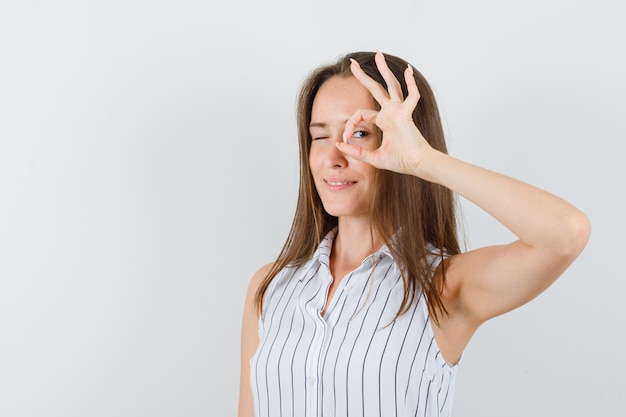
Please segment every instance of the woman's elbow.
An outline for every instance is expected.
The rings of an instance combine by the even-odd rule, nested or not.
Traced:
[[[562,234],[560,243],[557,249],[560,256],[572,262],[576,259],[585,247],[590,237],[591,231],[591,224],[587,216],[580,211],[576,210],[576,212],[570,215],[567,221],[566,231]]]

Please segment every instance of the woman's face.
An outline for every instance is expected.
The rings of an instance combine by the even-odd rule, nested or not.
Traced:
[[[375,102],[370,93],[353,77],[344,78],[335,76],[323,83],[315,97],[312,106],[310,130],[312,140],[309,157],[309,164],[317,190],[326,211],[332,216],[368,216],[370,196],[373,186],[375,168],[368,164],[351,158],[339,151],[335,144],[343,139],[345,123],[358,109],[375,109]],[[380,141],[378,130],[372,123],[362,123],[356,127],[354,135],[348,141],[368,149],[374,149]]]

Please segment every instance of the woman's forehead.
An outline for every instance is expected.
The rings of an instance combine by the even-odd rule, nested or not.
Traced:
[[[311,114],[311,126],[322,126],[323,124],[344,122],[358,109],[375,109],[375,103],[373,97],[365,87],[354,77],[332,77],[323,84],[319,89],[314,99]]]

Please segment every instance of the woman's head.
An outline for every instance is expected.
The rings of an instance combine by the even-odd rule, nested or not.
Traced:
[[[376,168],[368,163],[349,157],[338,149],[337,143],[342,141],[347,121],[359,110],[376,110],[376,103],[371,94],[355,77],[334,77],[330,78],[321,85],[313,101],[309,127],[311,140],[308,152],[308,165],[318,195],[323,203],[324,210],[329,216],[358,219],[368,222],[370,208],[370,197],[376,187]],[[373,150],[380,145],[381,133],[373,120],[360,120],[355,126],[349,141],[365,149]]]
[[[298,129],[300,156],[300,199],[303,204],[312,208],[317,233],[323,235],[336,224],[337,219],[324,211],[311,174],[309,163],[312,139],[310,131],[311,115],[314,101],[321,87],[328,81],[335,78],[353,78],[350,68],[350,59],[356,60],[365,73],[386,88],[386,83],[375,65],[375,52],[354,52],[341,57],[334,63],[320,67],[312,72],[305,80],[300,91],[297,109]],[[437,105],[432,90],[420,72],[414,69],[413,73],[420,93],[420,99],[413,113],[413,121],[433,148],[447,153]],[[398,198],[397,205],[402,206],[403,189],[407,186],[406,182],[421,184],[422,180],[387,171],[378,171],[375,189],[371,196],[371,208],[374,209],[381,204],[381,199],[388,200]],[[404,95],[407,96],[407,87],[404,78],[404,71],[408,64],[405,60],[392,55],[384,55],[388,66],[400,83]]]
[[[453,194],[444,187],[424,181],[416,177],[383,170],[376,169],[369,197],[369,217],[373,235],[382,240],[388,245],[394,257],[405,269],[405,298],[401,311],[406,309],[416,290],[422,288],[429,300],[429,304],[443,310],[439,294],[431,280],[433,270],[423,262],[432,249],[439,254],[454,254],[458,252]],[[319,91],[329,80],[346,79],[353,77],[350,67],[351,59],[355,59],[366,74],[386,88],[386,83],[375,65],[375,52],[358,52],[345,55],[334,63],[317,68],[305,80],[298,95],[297,118],[300,158],[300,186],[296,212],[288,239],[267,282],[282,268],[291,264],[299,264],[309,259],[327,232],[337,225],[338,219],[325,210],[315,185],[309,162],[311,153],[311,117],[314,101]],[[433,92],[420,72],[413,68],[413,75],[420,93],[420,99],[413,113],[413,120],[422,134],[433,148],[443,152],[447,152],[438,110]],[[405,60],[391,55],[384,55],[388,66],[400,84],[405,98],[408,92],[403,72],[408,64]],[[260,306],[266,286],[262,286],[256,299]],[[379,142],[374,145],[379,147],[381,134],[377,134]],[[373,100],[376,109],[378,104]]]

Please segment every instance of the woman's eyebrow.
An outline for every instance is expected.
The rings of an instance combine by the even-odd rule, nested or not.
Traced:
[[[319,127],[320,128],[324,128],[328,127],[328,124],[323,122],[313,122],[308,126],[311,128]],[[338,122],[337,121],[337,125],[344,125],[347,123],[348,119],[346,119],[346,120]]]

